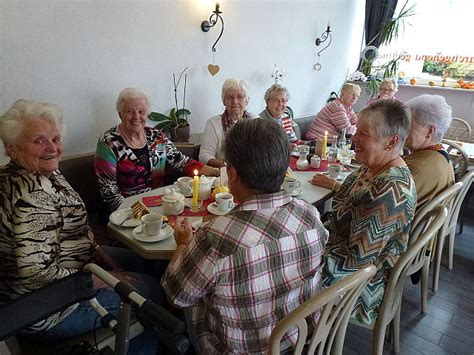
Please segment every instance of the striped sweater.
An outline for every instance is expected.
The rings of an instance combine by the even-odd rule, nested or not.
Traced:
[[[340,99],[333,101],[328,104],[317,114],[308,131],[306,137],[309,140],[321,140],[327,130],[329,138],[335,135],[340,135],[345,128],[347,134],[354,134],[356,130],[357,117],[352,108],[346,108]]]

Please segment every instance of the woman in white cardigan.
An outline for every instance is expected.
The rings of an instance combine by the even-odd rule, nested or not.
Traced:
[[[225,132],[229,129],[239,120],[249,118],[254,118],[257,116],[246,111],[246,108],[249,100],[248,91],[248,84],[245,80],[235,79],[228,79],[224,81],[222,88],[222,100],[226,110],[220,115],[213,116],[207,121],[205,129],[201,137],[200,142],[201,146],[200,151],[199,160],[207,165],[220,168],[224,166],[224,155],[222,149],[222,143],[224,138]]]

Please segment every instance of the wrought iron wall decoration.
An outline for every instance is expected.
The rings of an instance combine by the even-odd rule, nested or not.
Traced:
[[[329,23],[328,23],[326,31],[323,32],[320,37],[316,38],[315,43],[318,47],[322,44],[328,41],[326,45],[320,50],[319,50],[317,54],[318,58],[317,59],[317,63],[314,64],[313,68],[318,71],[321,70],[320,57],[321,53],[329,47],[332,41],[331,29]]]

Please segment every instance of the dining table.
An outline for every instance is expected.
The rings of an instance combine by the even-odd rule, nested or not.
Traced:
[[[133,232],[134,227],[126,227],[109,222],[108,227],[114,238],[144,258],[149,259],[153,259],[170,260],[176,248],[175,240],[173,236],[157,242],[146,242],[135,239]],[[314,186],[309,182],[315,173],[314,169],[302,170],[294,169],[289,169],[288,174],[300,181],[300,187],[293,192],[292,197],[303,199],[309,203],[317,206],[328,202],[333,195],[333,191],[322,187]],[[120,205],[119,210],[129,208],[136,202],[163,195],[172,187],[172,185],[152,190],[125,198]],[[192,225],[196,227],[214,217],[212,214],[205,212],[194,216],[185,211]],[[163,210],[161,205],[147,208],[152,212],[163,214]],[[345,178],[350,172],[345,171],[339,175],[341,180]],[[174,217],[170,217],[172,222]]]

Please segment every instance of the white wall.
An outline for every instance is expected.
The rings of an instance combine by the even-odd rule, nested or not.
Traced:
[[[214,2],[205,0],[127,1],[51,1],[41,0],[19,1],[0,0],[0,112],[4,112],[17,98],[32,98],[57,103],[64,108],[68,132],[65,138],[65,155],[94,151],[97,139],[102,132],[119,122],[114,108],[116,97],[120,90],[129,86],[137,86],[150,91],[153,111],[168,111],[174,104],[172,85],[172,73],[177,73],[189,65],[187,106],[191,111],[190,121],[192,133],[202,132],[207,117],[223,112],[220,91],[223,80],[230,77],[240,77],[250,82],[250,111],[258,113],[264,108],[263,93],[273,82],[272,75],[274,63],[285,69],[284,83],[292,94],[290,104],[298,116],[317,112],[324,104],[330,91],[337,91],[349,72],[356,68],[363,22],[364,0],[295,0],[279,1],[251,0],[223,0],[221,8],[225,22],[224,36],[218,44],[215,61],[222,69],[214,78],[207,71],[207,65],[212,63],[211,47],[219,32],[219,27],[205,33],[200,30],[200,21],[209,18]],[[322,71],[313,71],[317,50],[314,41],[324,30],[329,20],[333,31],[333,43],[321,56]]]

